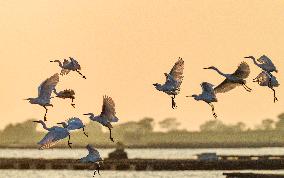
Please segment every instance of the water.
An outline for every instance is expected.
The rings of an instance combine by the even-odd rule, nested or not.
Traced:
[[[266,154],[283,155],[284,153],[284,148],[278,147],[272,148],[221,148],[199,149],[126,149],[129,158],[145,158],[168,159],[185,159],[196,158],[197,154],[208,152],[215,152],[222,155],[268,155]],[[60,158],[71,158],[78,159],[86,155],[88,150],[84,149],[48,149],[44,150],[30,149],[0,149],[0,157],[5,158],[43,158],[47,159]],[[102,157],[104,158],[108,157],[108,153],[112,152],[115,149],[98,149]]]
[[[195,158],[197,154],[208,152],[216,152],[217,154],[228,155],[264,155],[269,154],[280,155],[284,154],[284,148],[216,148],[208,149],[126,149],[129,158],[142,158],[177,159]],[[284,170],[278,171],[253,171],[248,170],[244,171],[101,171],[101,176],[97,175],[94,177],[115,178],[170,178],[174,177],[179,178],[226,178],[222,174],[225,172],[243,172],[266,173],[284,174]],[[44,158],[48,159],[57,158],[70,158],[79,159],[87,154],[87,149],[49,149],[45,150],[29,149],[0,149],[0,157],[7,158]],[[0,170],[0,178],[19,178],[17,177],[26,178],[86,178],[93,178],[93,171],[85,170],[72,171],[70,170]],[[107,157],[108,153],[115,149],[98,149],[100,152],[102,157]]]
[[[0,178],[20,178],[18,177],[25,178],[90,178],[94,177],[103,178],[174,178],[172,177],[179,178],[226,178],[222,174],[225,172],[233,172],[235,171],[151,171],[153,172],[147,171],[101,171],[101,176],[97,175],[96,173],[95,177],[92,171],[76,171],[62,170],[58,171],[52,170],[46,170],[42,171],[36,170],[0,170]],[[239,172],[244,172],[265,173],[284,174],[284,171],[236,171]]]

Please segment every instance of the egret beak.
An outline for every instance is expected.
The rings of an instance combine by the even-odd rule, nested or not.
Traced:
[[[205,69],[210,69],[208,67],[206,68],[202,68]]]
[[[91,115],[88,113],[84,114],[82,115]]]
[[[25,100],[30,100],[28,98],[26,99],[22,99]]]
[[[63,125],[65,123],[61,122],[56,124],[62,124]]]
[[[245,58],[256,59],[252,56],[246,56],[248,57],[243,57]]]
[[[192,96],[185,96],[188,97],[194,97]]]

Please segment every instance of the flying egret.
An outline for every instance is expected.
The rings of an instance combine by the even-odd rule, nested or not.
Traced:
[[[263,70],[267,72],[266,74],[270,75],[269,81],[268,81],[270,84],[268,85],[272,85],[271,84],[271,80],[273,77],[272,72],[276,72],[277,73],[278,71],[275,66],[271,59],[266,56],[267,55],[262,55],[261,57],[256,60],[254,56],[249,56],[244,58],[248,58],[253,60],[254,64]]]
[[[28,101],[32,104],[37,104],[43,107],[44,107],[45,110],[44,121],[46,121],[46,116],[48,111],[47,106],[52,106],[52,107],[54,106],[50,103],[51,95],[52,92],[59,81],[59,76],[57,72],[56,74],[55,74],[41,83],[41,84],[38,88],[38,97],[36,98],[28,98],[24,100],[30,100]]]
[[[54,126],[50,128],[47,127],[44,121],[40,120],[38,121],[32,121],[34,122],[42,124],[43,128],[48,131],[48,132],[40,142],[39,140],[38,144],[40,145],[40,148],[38,148],[42,150],[44,149],[53,147],[58,142],[63,139],[67,137],[69,137],[68,141],[68,145],[71,149],[70,137],[70,134],[68,129],[66,127],[62,127]]]
[[[113,127],[111,123],[112,122],[118,122],[119,119],[115,116],[116,114],[115,108],[115,104],[111,97],[105,96],[103,96],[103,101],[102,110],[100,115],[96,116],[92,113],[83,114],[85,115],[89,115],[89,118],[93,121],[95,121],[108,128],[110,133],[110,139],[113,143],[114,142],[114,138],[113,140],[111,133],[111,130]]]
[[[81,70],[81,66],[79,65],[78,61],[71,57],[69,57],[70,61],[66,59],[64,59],[63,64],[62,64],[60,60],[49,61],[51,62],[55,62],[59,63],[59,65],[62,69],[60,74],[62,75],[66,75],[71,71],[75,71],[81,75],[85,80],[87,78],[79,71]]]
[[[181,84],[183,79],[183,75],[184,63],[183,59],[179,57],[178,61],[175,63],[169,74],[168,73],[164,73],[164,74],[166,77],[166,81],[163,85],[158,83],[153,84],[158,91],[161,91],[171,96],[172,102],[172,108],[175,109],[176,107],[175,96],[179,94]]]
[[[59,92],[58,93],[54,87],[54,89],[53,91],[56,95],[56,97],[64,99],[68,98],[71,99],[72,103],[71,101],[71,106],[75,108],[75,104],[73,102],[75,98],[75,91],[71,89],[67,89]]]
[[[198,95],[195,94],[191,96],[185,96],[188,97],[193,97],[196,101],[200,101],[201,100],[205,102],[211,106],[213,115],[216,119],[217,118],[217,114],[215,113],[215,109],[213,104],[212,103],[212,102],[216,102],[218,101],[213,88],[213,85],[209,83],[205,82],[204,81],[201,85],[202,89],[202,93]]]
[[[79,161],[82,163],[94,163],[97,167],[98,174],[100,175],[99,171],[100,165],[100,164],[103,160],[100,155],[99,153],[92,145],[88,144],[86,147],[88,151],[88,155],[87,156],[80,159]],[[94,176],[96,172],[95,170],[94,174]]]
[[[270,73],[271,74],[267,73],[269,72],[263,71],[253,80],[253,82],[257,82],[260,86],[266,86],[268,87],[273,91],[274,95],[274,103],[278,100],[276,96],[276,92],[274,88],[274,87],[278,87],[280,85],[277,80],[275,76],[274,76]]]
[[[215,93],[224,93],[229,91],[233,89],[238,86],[242,85],[246,90],[246,91],[251,92],[252,88],[251,90],[246,84],[246,80],[245,79],[249,76],[250,72],[250,70],[249,66],[246,62],[242,62],[238,67],[236,71],[232,74],[225,74],[215,67],[213,66],[206,68],[203,69],[211,69],[217,71],[218,73],[226,78],[223,82],[216,87],[214,89]]]
[[[81,120],[81,119],[77,117],[74,117],[70,118],[66,121],[68,122],[61,122],[56,124],[60,124],[64,126],[63,127],[68,129],[69,131],[74,130],[82,129],[85,136],[88,137],[88,136],[84,129],[85,127],[85,126]]]
[[[269,73],[274,72],[276,72],[277,74],[278,71],[275,66],[271,59],[266,56],[267,55],[263,55],[259,58],[257,59],[256,60],[254,56],[249,56],[244,58],[248,58],[253,60],[254,64],[261,68],[263,70]]]

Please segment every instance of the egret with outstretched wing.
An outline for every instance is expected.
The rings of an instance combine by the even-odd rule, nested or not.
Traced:
[[[40,120],[38,121],[34,121],[32,122],[41,123],[44,129],[48,131],[48,132],[41,141],[38,142],[39,146],[40,144],[40,150],[53,147],[55,145],[61,140],[65,138],[69,137],[68,141],[68,145],[71,149],[70,137],[70,134],[68,129],[66,127],[62,127],[54,126],[50,128],[47,127],[44,121]]]
[[[273,91],[274,95],[274,102],[278,101],[278,98],[276,96],[276,92],[274,88],[274,87],[278,87],[280,85],[275,76],[274,76],[270,73],[271,74],[267,73],[269,72],[263,71],[253,80],[253,82],[257,82],[260,86],[266,86],[268,87]]]
[[[217,114],[215,113],[215,109],[213,104],[212,103],[212,102],[216,102],[218,101],[213,88],[213,85],[207,82],[203,82],[201,85],[202,89],[202,93],[198,95],[195,94],[190,96],[185,96],[188,97],[193,97],[196,101],[200,101],[200,100],[205,102],[211,106],[213,115],[216,119],[217,118]]]
[[[175,64],[171,70],[169,74],[168,73],[164,73],[166,77],[166,82],[163,84],[161,84],[157,83],[153,84],[158,91],[161,91],[171,96],[172,103],[172,107],[173,109],[176,108],[175,96],[179,94],[181,84],[183,80],[183,75],[184,63],[183,59],[179,57],[178,61]]]
[[[81,67],[78,62],[78,61],[71,57],[68,58],[71,60],[64,59],[63,65],[62,62],[59,60],[49,61],[51,62],[55,62],[59,63],[59,65],[62,69],[60,74],[62,75],[66,75],[71,71],[75,71],[79,74],[85,79],[87,78],[80,72],[81,68]]]
[[[215,67],[213,66],[206,68],[203,69],[211,69],[217,71],[218,73],[226,78],[223,82],[216,87],[214,89],[215,93],[224,93],[229,91],[233,89],[238,86],[242,86],[247,90],[245,91],[251,92],[252,88],[251,90],[246,84],[246,80],[245,79],[249,76],[250,72],[250,70],[249,66],[246,62],[242,62],[238,67],[236,71],[232,74],[225,74]]]
[[[110,140],[114,142],[113,138],[112,137],[111,130],[113,127],[111,123],[112,122],[118,122],[119,119],[116,117],[115,104],[112,98],[107,96],[104,96],[103,98],[103,102],[101,114],[97,116],[96,116],[92,113],[88,113],[83,115],[89,115],[89,118],[93,121],[95,121],[108,128],[110,133]]]
[[[86,147],[88,151],[88,155],[87,156],[80,159],[79,161],[82,163],[95,163],[97,167],[98,174],[100,175],[99,171],[100,165],[100,164],[103,160],[100,155],[99,153],[92,145],[88,144]],[[94,174],[94,176],[96,172],[95,170]]]
[[[59,81],[59,76],[57,73],[47,79],[43,82],[41,84],[38,88],[38,97],[36,98],[29,98],[25,99],[30,101],[29,102],[32,104],[37,104],[43,107],[44,107],[45,110],[44,121],[46,121],[46,116],[48,111],[47,106],[54,106],[50,103],[51,95],[52,91],[54,90]]]

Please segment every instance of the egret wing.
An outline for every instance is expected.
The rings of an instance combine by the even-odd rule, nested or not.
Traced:
[[[67,90],[60,91],[57,96],[61,97],[62,98],[74,98],[75,92],[74,90],[70,89],[65,89]]]
[[[248,77],[250,73],[250,69],[248,64],[246,62],[242,62],[238,67],[238,69],[231,75],[233,75],[239,78],[244,79]]]
[[[204,81],[201,85],[202,89],[202,92],[211,93],[213,92],[214,93],[213,85],[209,83],[205,82]]]
[[[47,79],[43,82],[41,84],[38,88],[38,94],[39,98],[46,100],[49,102],[50,100],[51,94],[55,87],[59,81],[59,76],[57,72],[56,74],[55,74],[49,78]]]
[[[40,146],[40,150],[41,149],[51,148],[52,147],[58,143],[58,141],[68,136],[69,135],[68,132],[64,132],[62,129],[61,131],[56,129],[55,130],[49,131],[45,136],[38,144],[42,145]]]
[[[115,104],[112,98],[107,96],[104,96],[103,99],[103,103],[101,115],[102,116],[105,118],[107,118],[107,120],[112,121],[114,117],[115,118],[116,118],[115,115],[116,113],[115,108]]]
[[[266,56],[267,55],[262,55],[261,57],[257,59],[257,61],[263,64],[265,64],[271,67],[272,68],[276,68],[274,64],[271,59]]]
[[[83,128],[84,126],[83,122],[81,121],[82,120],[76,117],[71,117],[73,118],[68,119],[67,124],[68,124],[67,129],[70,130],[74,130]]]
[[[271,86],[274,87],[278,87],[279,85],[278,81],[277,81],[276,77],[271,74],[269,74],[265,71],[263,71],[255,78],[259,85],[262,86],[269,86],[269,82],[271,79]]]
[[[70,64],[71,66],[72,64],[72,68],[75,69],[81,70],[81,66],[79,65],[78,61],[71,57],[69,57],[71,61]]]
[[[231,82],[227,79],[226,78],[223,82],[216,87],[214,88],[214,92],[217,93],[224,93],[229,91],[235,88],[235,87],[239,85],[240,84]]]
[[[175,63],[167,77],[167,81],[170,80],[172,80],[173,78],[173,80],[178,81],[179,85],[182,83],[183,78],[184,62],[182,58],[179,58],[177,62]],[[168,77],[172,77],[172,79],[171,78]]]

